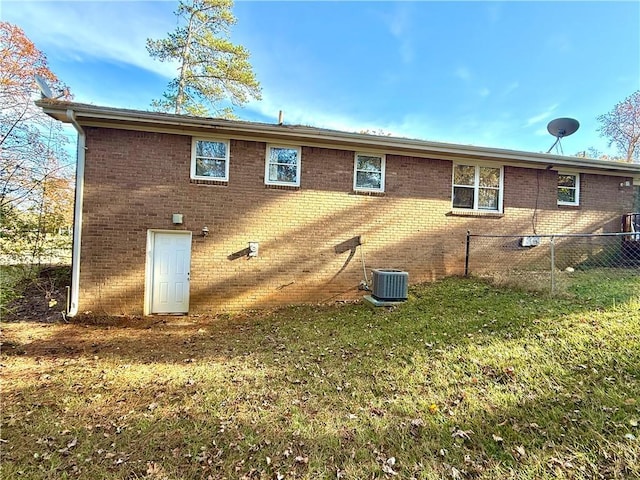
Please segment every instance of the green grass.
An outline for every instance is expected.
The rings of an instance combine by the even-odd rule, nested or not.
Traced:
[[[409,301],[395,309],[373,309],[362,304],[293,307],[275,311],[213,317],[123,319],[101,318],[68,325],[13,324],[3,325],[2,378],[1,478],[252,479],[298,478],[543,479],[640,478],[640,277],[634,276],[602,285],[585,280],[572,286],[572,295],[557,297],[491,286],[478,280],[452,279],[412,288]]]

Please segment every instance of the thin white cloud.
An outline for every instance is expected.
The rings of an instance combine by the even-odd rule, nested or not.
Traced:
[[[526,123],[526,127],[529,127],[533,125],[543,121],[549,118],[557,108],[560,105],[554,104],[541,113],[528,118]]]
[[[390,33],[396,38],[400,38],[403,36],[408,34],[408,13],[406,8],[400,8],[395,11],[393,16],[391,17],[388,25]]]
[[[534,131],[534,135],[539,136],[546,136],[550,135],[546,127],[543,127],[539,128]]]
[[[412,62],[414,58],[414,51],[412,46],[410,42],[406,40],[403,40],[400,45],[399,50],[400,56],[404,64],[408,64]]]
[[[471,73],[470,71],[467,67],[461,66],[454,71],[454,76],[462,80],[467,81],[471,79]]]
[[[381,130],[389,131],[388,125],[379,124],[374,122],[343,115],[319,108],[306,102],[294,101],[287,95],[279,96],[263,92],[263,99],[259,102],[252,102],[246,108],[266,117],[274,124],[277,120],[279,111],[282,110],[285,124],[303,125],[349,132],[356,132],[364,130]]]
[[[479,95],[484,98],[489,96],[491,92],[487,87],[482,87],[478,92]]]
[[[519,88],[519,83],[518,81],[514,81],[507,86],[503,93],[504,96],[507,96],[517,89]]]
[[[423,113],[407,113],[398,118],[386,118],[380,121],[349,115],[340,115],[330,111],[314,108],[309,105],[289,101],[285,98],[275,98],[265,94],[262,102],[252,104],[248,108],[268,118],[267,122],[276,123],[279,110],[283,110],[285,124],[297,124],[337,130],[346,132],[375,131],[381,130],[394,136],[438,142],[515,149],[519,149],[518,140],[513,134],[513,123],[509,115],[502,115],[490,121],[472,116],[463,117],[452,124],[444,124]]]
[[[411,36],[411,17],[407,6],[400,3],[400,7],[395,10],[394,15],[387,19],[386,18],[389,32],[396,38],[399,43],[398,50],[401,59],[404,64],[408,64],[412,62],[414,58],[414,51],[412,43],[410,40]]]
[[[400,118],[379,120],[352,115],[338,114],[330,109],[318,108],[307,103],[292,101],[284,94],[281,98],[264,93],[262,102],[253,102],[247,108],[267,118],[267,122],[276,123],[279,110],[283,111],[285,124],[303,125],[337,130],[347,132],[374,131],[383,131],[393,136],[436,141],[446,141],[437,130],[432,119],[422,114],[409,113]],[[448,141],[454,141],[450,137]]]
[[[503,8],[501,3],[489,3],[486,11],[488,19],[490,24],[496,24],[501,20],[502,16],[502,12]]]
[[[116,9],[108,2],[82,2],[82,8],[77,8],[77,4],[61,2],[26,2],[9,4],[10,8],[5,7],[5,15],[8,20],[19,25],[41,50],[56,56],[85,62],[96,61],[105,61],[128,64],[170,78],[175,74],[175,65],[159,62],[151,58],[146,50],[147,37],[162,38],[175,27],[175,18],[170,12],[158,6],[167,5],[170,9],[169,3],[151,4],[144,2],[118,2]]]

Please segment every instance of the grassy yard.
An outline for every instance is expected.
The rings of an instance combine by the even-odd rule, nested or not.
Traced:
[[[562,298],[491,286],[476,280],[452,279],[413,288],[408,302],[396,308],[374,310],[362,304],[294,307],[277,311],[215,317],[93,318],[70,324],[10,323],[2,324],[2,426],[0,434],[1,478],[180,479],[508,479],[545,479],[640,478],[640,275],[603,285],[586,283]]]

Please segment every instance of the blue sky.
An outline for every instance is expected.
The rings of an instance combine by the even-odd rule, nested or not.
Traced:
[[[284,111],[285,123],[310,125],[347,131],[380,130],[400,136],[436,141],[538,152],[547,150],[554,141],[545,128],[556,117],[574,117],[581,122],[578,132],[562,141],[563,153],[571,155],[591,147],[613,154],[597,132],[597,118],[640,87],[640,2],[550,2],[492,2],[426,1],[378,2],[240,1],[233,6],[237,20],[231,39],[251,51],[251,62],[263,90],[263,99],[235,111],[241,119],[276,123],[279,109]],[[159,98],[175,72],[175,66],[150,59],[144,46],[147,38],[162,38],[177,25],[173,13],[178,2],[106,1],[58,1],[0,0],[0,17],[23,28],[27,35],[47,56],[51,68],[71,89],[76,101],[106,106],[147,110],[153,98]]]

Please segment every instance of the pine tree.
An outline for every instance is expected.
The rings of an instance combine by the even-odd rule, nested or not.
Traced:
[[[178,65],[178,76],[171,81],[161,100],[153,100],[152,107],[157,110],[179,114],[184,113],[196,116],[207,115],[213,108],[213,113],[220,116],[232,116],[232,107],[221,107],[222,102],[229,100],[232,105],[239,106],[247,103],[250,98],[260,99],[260,85],[256,79],[249,61],[249,52],[242,46],[233,44],[229,39],[230,27],[237,22],[231,11],[233,0],[181,0],[175,13],[181,24],[165,38],[159,40],[147,39],[147,49],[152,58],[162,61],[176,61]]]

